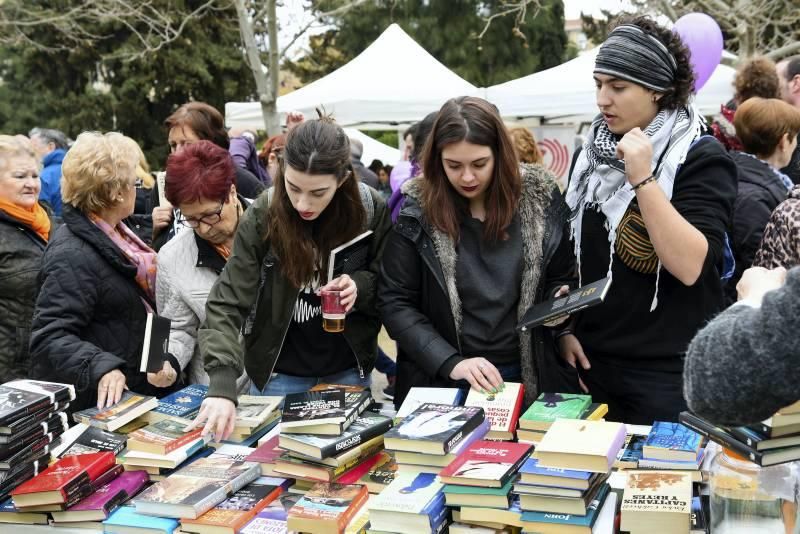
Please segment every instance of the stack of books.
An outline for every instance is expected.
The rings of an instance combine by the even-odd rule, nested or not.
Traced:
[[[342,484],[353,484],[380,460],[384,445],[382,435],[394,425],[391,418],[366,409],[372,402],[371,393],[363,387],[351,386],[320,385],[305,393],[286,396],[277,442],[270,440],[259,447],[251,459],[259,461],[263,472],[268,471],[280,476],[293,477],[297,482],[293,491],[307,490],[319,482],[338,482]]]
[[[534,452],[535,462],[531,461],[523,467],[520,482],[514,487],[520,499],[523,529],[533,532],[555,532],[559,528],[569,527],[570,532],[591,532],[610,493],[610,489],[607,478],[626,437],[626,426],[620,423],[566,419],[556,419]]]
[[[366,487],[362,485],[356,485],[333,483],[317,483],[304,495],[297,502],[288,512],[286,526],[288,531],[318,534],[338,534],[344,532],[347,527],[365,508],[369,495]],[[366,517],[362,520],[366,524]]]
[[[379,533],[383,532],[405,534],[438,533],[445,531],[449,521],[449,510],[445,503],[442,484],[435,474],[427,473],[414,474],[408,473],[399,473],[391,484],[382,492],[370,500],[369,509],[370,532]]]
[[[126,390],[118,403],[108,408],[99,409],[94,407],[73,413],[72,417],[76,423],[82,423],[110,431],[115,431],[123,427],[142,415],[158,406],[158,401],[155,397],[143,395]]]
[[[800,402],[781,410],[770,418],[760,423],[738,427],[725,427],[717,426],[689,412],[680,413],[679,419],[681,423],[705,437],[761,466],[767,466],[800,460]]]
[[[690,473],[678,471],[632,471],[628,472],[621,505],[621,529],[632,534],[648,534],[654,532],[669,534],[688,533],[691,527],[692,499],[692,478]]]
[[[159,399],[156,407],[142,415],[141,419],[147,423],[154,423],[167,418],[181,420],[185,422],[193,420],[197,415],[208,390],[208,386],[200,384],[187,386],[178,391]]]
[[[591,396],[586,395],[559,393],[542,393],[537,399],[524,413],[519,419],[519,429],[517,433],[518,440],[536,445],[538,445],[555,420],[560,419],[601,420],[608,413],[608,406],[604,404],[592,403]]]
[[[483,408],[486,417],[490,422],[490,428],[483,439],[498,440],[514,440],[524,394],[524,386],[519,383],[505,382],[500,392],[493,393],[485,393],[471,388],[465,402],[465,406],[477,406]]]
[[[438,474],[441,469],[449,464],[471,443],[484,438],[490,427],[490,422],[485,417],[483,408],[470,406],[456,406],[445,404],[426,403],[419,406],[393,428],[384,435],[385,448],[393,453],[397,463],[397,472],[413,474],[424,473]]]
[[[68,428],[67,416],[64,411],[75,398],[75,391],[72,385],[30,380],[16,380],[0,385],[0,502],[4,502],[16,487],[35,476],[46,468],[51,458],[51,447],[57,445],[57,440]]]
[[[236,420],[233,432],[224,443],[233,443],[251,447],[276,426],[281,415],[279,408],[283,398],[275,396],[260,396],[240,395],[236,409]]]
[[[679,423],[655,421],[642,447],[642,455],[637,464],[637,469],[675,470],[689,472],[695,482],[702,482],[700,470],[705,453],[704,440],[700,434]]]
[[[443,490],[447,506],[459,507],[462,516],[468,507],[479,508],[479,514],[468,513],[469,517],[479,515],[488,521],[503,524],[507,512],[512,504],[511,490],[520,467],[528,458],[532,449],[531,445],[523,443],[508,443],[500,441],[479,440],[473,443],[454,461],[440,472],[440,480],[446,484]]]

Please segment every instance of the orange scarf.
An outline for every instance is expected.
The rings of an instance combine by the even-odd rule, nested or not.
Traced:
[[[46,242],[48,241],[51,226],[51,222],[47,213],[41,205],[37,203],[30,209],[25,208],[4,199],[0,199],[0,210],[4,211],[7,215],[29,227]]]
[[[221,257],[227,261],[229,258],[231,253],[231,249],[223,244],[212,244],[215,250]]]

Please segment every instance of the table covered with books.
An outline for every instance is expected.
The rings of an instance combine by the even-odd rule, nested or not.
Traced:
[[[689,413],[682,414],[680,423],[656,422],[651,428],[604,421],[608,408],[585,395],[544,393],[523,412],[521,384],[506,383],[503,391],[491,394],[440,388],[413,388],[400,409],[373,401],[369,390],[354,386],[320,385],[305,393],[280,397],[240,396],[234,433],[224,442],[214,442],[199,429],[187,431],[208,389],[195,384],[160,400],[127,391],[117,405],[105,410],[90,409],[66,415],[74,393],[73,386],[19,379],[0,387],[0,532],[125,533],[259,534],[277,532],[466,533],[516,532],[608,534],[620,531],[634,534],[709,532],[712,516],[719,527],[714,532],[792,532],[797,509],[792,490],[798,477],[792,460],[800,457],[800,406],[789,407],[758,426],[728,429],[715,427]]]

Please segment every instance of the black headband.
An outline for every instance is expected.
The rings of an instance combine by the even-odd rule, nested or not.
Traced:
[[[655,37],[646,33],[636,25],[622,25],[613,30],[600,48],[596,60],[594,72],[608,75],[632,82],[658,92],[665,92],[673,87],[677,71],[676,60],[663,43]]]

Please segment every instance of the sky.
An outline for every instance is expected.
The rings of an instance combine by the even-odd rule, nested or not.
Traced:
[[[624,0],[564,0],[565,16],[566,19],[577,19],[581,12],[588,14],[590,13],[598,17],[602,16],[601,9],[605,9],[612,12],[616,12],[630,4]]]

